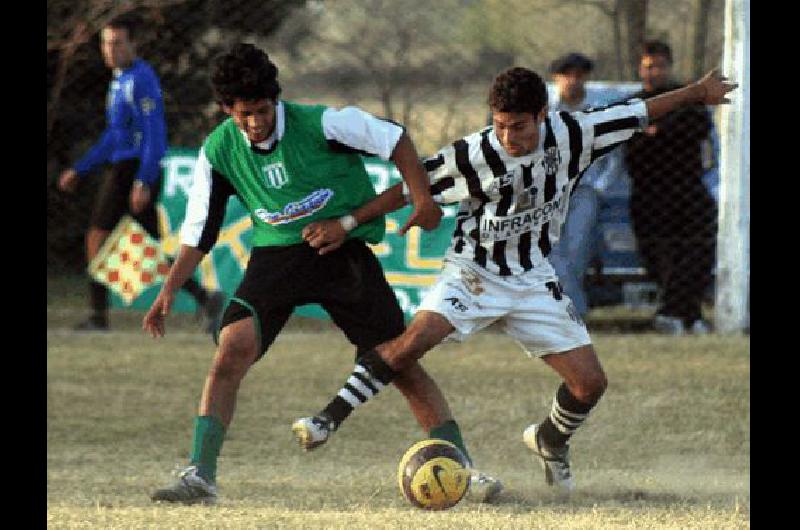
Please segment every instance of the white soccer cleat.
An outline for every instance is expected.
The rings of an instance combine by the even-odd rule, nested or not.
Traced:
[[[710,324],[702,319],[696,319],[692,324],[689,329],[692,335],[705,335],[710,334],[712,330]]]
[[[538,456],[545,472],[546,481],[548,485],[557,485],[564,491],[568,493],[572,492],[575,488],[575,482],[571,471],[568,456],[570,447],[566,444],[563,448],[555,449],[548,448],[541,443],[538,436],[539,424],[532,424],[523,432],[523,440],[528,447]]]
[[[665,315],[656,314],[653,320],[653,328],[660,333],[675,336],[681,336],[686,334],[686,329],[682,319]]]
[[[178,480],[173,484],[167,487],[156,490],[151,496],[151,500],[155,502],[163,502],[178,503],[190,505],[195,504],[214,504],[217,500],[217,490],[216,486],[202,478],[197,472],[197,467],[193,465],[181,470],[178,474]]]
[[[470,486],[467,495],[467,499],[473,502],[480,503],[490,503],[495,499],[504,488],[501,481],[484,473],[470,468]]]
[[[296,420],[292,426],[292,430],[294,433],[300,446],[307,451],[311,450],[323,444],[328,440],[330,433],[334,431],[332,420],[324,416],[314,416],[312,417],[306,417]]]

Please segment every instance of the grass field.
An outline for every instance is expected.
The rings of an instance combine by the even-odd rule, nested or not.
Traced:
[[[115,331],[101,336],[70,333],[69,327],[85,310],[73,284],[49,280],[47,347],[47,522],[53,528],[750,528],[750,369],[749,338],[711,337],[668,338],[650,334],[592,334],[611,383],[605,397],[572,442],[572,459],[579,490],[568,500],[561,499],[544,484],[543,473],[520,440],[523,428],[546,415],[559,380],[542,361],[527,359],[507,337],[485,331],[461,345],[442,345],[423,361],[446,393],[477,465],[505,481],[506,489],[494,505],[462,503],[446,513],[424,513],[403,502],[396,484],[396,464],[406,448],[423,437],[399,393],[392,388],[353,415],[328,445],[306,455],[296,446],[289,427],[294,418],[316,411],[336,392],[352,367],[352,347],[326,323],[297,322],[289,327],[243,382],[236,415],[219,461],[220,504],[213,507],[175,507],[150,504],[148,492],[172,480],[170,471],[189,457],[192,420],[213,349],[210,339],[198,331],[190,315],[173,315],[166,338],[153,341],[138,330],[141,314],[115,311],[110,318]]]

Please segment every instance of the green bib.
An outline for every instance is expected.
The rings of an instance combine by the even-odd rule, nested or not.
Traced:
[[[283,136],[270,152],[254,150],[231,118],[220,124],[209,136],[204,145],[204,152],[213,169],[224,176],[233,186],[244,205],[249,210],[253,225],[252,246],[273,246],[302,243],[301,229],[313,221],[342,217],[375,197],[375,192],[360,156],[354,153],[333,152],[324,136],[322,128],[322,114],[326,107],[320,105],[310,106],[283,101],[285,124]],[[385,235],[385,218],[381,216],[354,229],[347,235],[375,244]]]

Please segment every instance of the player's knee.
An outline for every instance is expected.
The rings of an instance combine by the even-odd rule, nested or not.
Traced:
[[[211,368],[211,377],[215,379],[232,380],[240,380],[245,374],[251,365],[255,356],[255,345],[250,341],[243,340],[236,338],[224,338],[220,342],[219,349]]]
[[[592,374],[591,376],[585,378],[571,391],[576,398],[583,403],[594,404],[600,400],[608,385],[608,382],[605,373],[601,371]]]
[[[410,328],[400,337],[398,352],[401,357],[407,360],[409,364],[421,358],[430,349],[429,340],[424,330],[418,329]]]
[[[405,371],[417,360],[423,356],[425,352],[421,338],[418,333],[408,328],[403,334],[387,344],[385,348],[381,348],[381,354],[392,369],[398,372]]]

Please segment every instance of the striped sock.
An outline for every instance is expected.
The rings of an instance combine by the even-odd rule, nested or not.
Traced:
[[[562,447],[581,424],[585,421],[594,405],[580,402],[569,391],[565,383],[561,383],[554,398],[550,414],[542,423],[539,432],[542,440],[548,447]]]
[[[390,368],[375,350],[369,350],[359,358],[353,371],[345,384],[334,398],[321,413],[332,421],[334,431],[346,419],[355,408],[365,403],[377,394],[394,379],[396,372]]]

